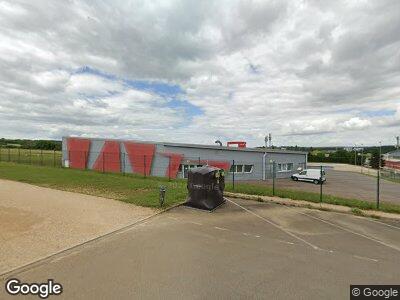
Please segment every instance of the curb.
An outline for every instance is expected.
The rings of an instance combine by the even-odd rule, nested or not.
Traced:
[[[353,207],[344,206],[325,203],[320,203],[310,202],[302,200],[295,200],[287,198],[253,195],[237,193],[224,192],[225,195],[234,198],[239,198],[243,199],[259,201],[264,202],[270,202],[282,205],[298,207],[302,207],[312,209],[331,211],[342,213],[346,213],[350,214],[355,215],[352,211]],[[362,214],[361,216],[367,217],[371,217],[376,218],[376,217],[388,219],[398,221],[400,221],[400,214],[389,213],[380,211],[372,210],[364,210],[357,208]]]
[[[4,280],[11,275],[15,275],[19,273],[23,272],[38,266],[50,260],[60,254],[66,253],[79,247],[84,246],[99,241],[112,235],[117,233],[122,232],[141,223],[179,206],[185,202],[182,202],[161,210],[153,214],[138,220],[134,222],[117,229],[111,231],[106,233],[90,239],[81,243],[68,247],[53,253],[46,256],[30,262],[26,264],[4,272],[0,274],[0,280]]]

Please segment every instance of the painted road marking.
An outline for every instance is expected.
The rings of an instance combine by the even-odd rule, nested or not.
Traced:
[[[353,257],[363,260],[371,261],[376,262],[378,262],[378,259],[374,259],[372,258],[366,257],[355,255],[353,255]]]
[[[220,230],[224,231],[228,231],[228,229],[215,226],[214,228]]]
[[[388,227],[389,227],[393,228],[398,229],[400,230],[400,227],[389,224],[375,220],[367,219],[368,220],[372,222],[384,225]]]
[[[190,221],[189,223],[191,223],[197,225],[202,226],[202,224],[197,222]]]
[[[328,224],[332,226],[340,229],[344,231],[346,231],[355,235],[357,235],[385,246],[400,252],[400,248],[397,247],[393,245],[388,244],[384,242],[374,238],[361,233],[356,232],[352,230],[342,226],[323,219],[318,217],[313,216],[302,212],[298,212],[298,213],[309,217],[320,221],[324,223]]]
[[[324,250],[317,246],[307,241],[288,231],[279,225],[267,219],[260,215],[259,215],[252,211],[244,207],[229,199],[225,198],[228,201],[241,208],[251,214],[261,219],[271,225],[279,229],[290,236],[300,241],[309,246],[315,250]]]

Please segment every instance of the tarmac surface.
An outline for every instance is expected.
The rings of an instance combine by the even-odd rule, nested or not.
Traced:
[[[326,181],[323,185],[323,193],[336,196],[364,200],[374,202],[376,201],[377,187],[377,179],[376,177],[364,175],[359,173],[326,169]],[[386,180],[380,180],[380,198],[382,202],[392,202],[390,203],[400,204],[400,183],[397,183]],[[320,186],[310,182],[298,181],[294,181],[290,179],[276,179],[276,189],[283,188],[319,193],[320,190]],[[268,180],[266,181],[256,181],[254,183],[272,186],[272,180]]]
[[[110,199],[34,186],[23,183],[5,180],[0,180],[0,274],[70,247],[115,230],[154,214],[154,209],[136,206]]]
[[[246,200],[232,199],[212,213],[181,207],[174,208],[167,212],[98,240],[59,254],[53,257],[0,277],[1,284],[0,299],[15,299],[4,292],[4,282],[9,278],[17,278],[25,282],[44,282],[51,278],[63,285],[63,294],[54,299],[349,299],[349,284],[399,284],[400,272],[400,224],[337,213],[312,210]],[[37,299],[36,295],[25,299]]]

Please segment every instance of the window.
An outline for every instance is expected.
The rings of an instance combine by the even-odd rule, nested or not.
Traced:
[[[253,169],[253,165],[245,165],[240,164],[236,165],[231,165],[229,172],[232,173],[252,173]]]
[[[284,163],[282,164],[277,164],[277,172],[285,172],[292,171],[293,169],[293,163]]]
[[[247,173],[252,173],[253,167],[253,165],[244,165],[244,172]]]

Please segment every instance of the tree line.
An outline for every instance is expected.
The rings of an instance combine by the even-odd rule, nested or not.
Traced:
[[[5,148],[12,148],[31,149],[48,150],[52,150],[61,151],[62,146],[62,142],[61,141],[53,140],[40,140],[18,139],[10,139],[0,138],[0,147]]]

